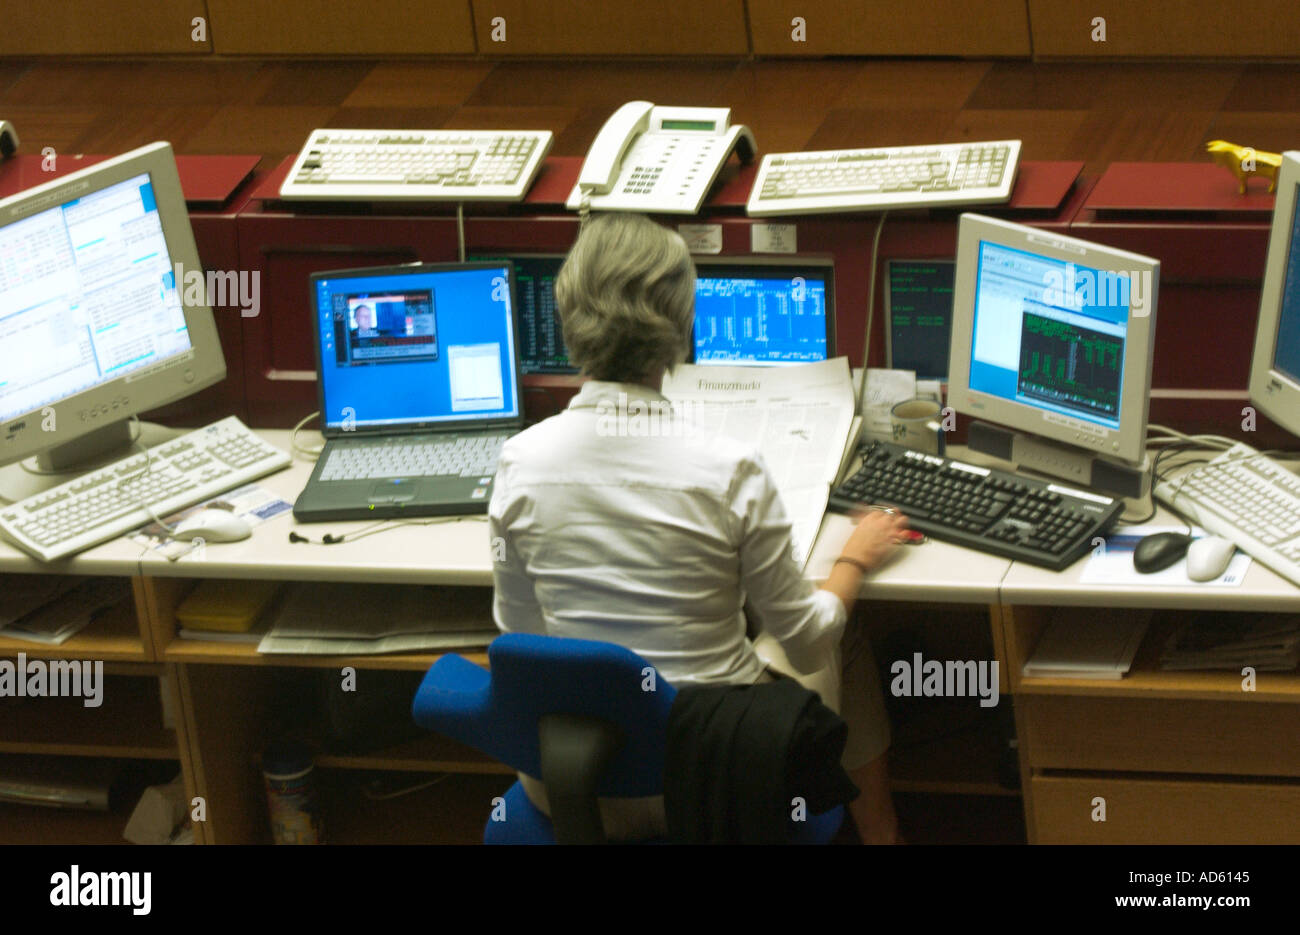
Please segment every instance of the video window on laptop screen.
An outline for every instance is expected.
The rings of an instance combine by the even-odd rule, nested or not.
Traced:
[[[697,263],[697,278],[694,335],[694,362],[699,365],[740,365],[782,366],[826,360],[833,350],[830,339],[833,316],[830,279],[834,275],[830,266],[793,269],[757,266],[727,266]]]
[[[519,416],[515,338],[508,266],[486,266],[462,269],[379,271],[372,274],[322,275],[314,279],[325,425],[332,428],[513,417]]]
[[[1119,429],[1123,366],[1129,315],[1130,294],[1128,277],[986,241],[980,243],[969,385],[972,390],[1112,428]]]

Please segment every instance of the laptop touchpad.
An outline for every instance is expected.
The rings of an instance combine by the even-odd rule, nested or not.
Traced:
[[[393,478],[376,483],[370,492],[369,503],[398,503],[411,501],[415,498],[417,485],[415,479]]]

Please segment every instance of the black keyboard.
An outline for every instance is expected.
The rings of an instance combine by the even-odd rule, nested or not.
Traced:
[[[862,450],[863,466],[831,493],[830,509],[847,514],[871,505],[896,507],[909,518],[909,526],[937,539],[1056,570],[1067,567],[1093,547],[1093,538],[1107,535],[1123,510],[1123,501],[1011,473],[926,454],[885,442],[873,442]]]

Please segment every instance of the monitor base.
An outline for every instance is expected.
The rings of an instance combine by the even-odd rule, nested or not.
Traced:
[[[1108,458],[1038,437],[1017,432],[979,421],[970,424],[967,444],[969,449],[1010,462],[1020,469],[1059,478],[1078,487],[1128,499],[1144,499],[1150,491],[1151,478],[1150,459],[1147,455],[1140,465]]]
[[[0,468],[0,502],[17,502],[74,479],[79,475],[127,457],[138,451],[141,444],[146,448],[161,444],[183,433],[183,429],[173,429],[154,423],[140,421],[140,436],[134,439],[131,420],[121,420],[49,452]]]

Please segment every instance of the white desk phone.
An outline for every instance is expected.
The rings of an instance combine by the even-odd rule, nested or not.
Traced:
[[[752,162],[758,152],[753,134],[745,125],[730,125],[730,108],[662,107],[643,101],[625,103],[605,122],[586,157],[577,183],[566,202],[568,209],[579,210],[586,196],[592,210],[632,211],[695,214],[734,148],[744,162]]]

